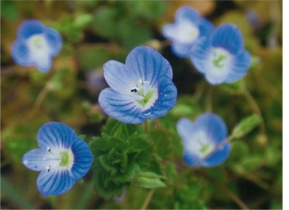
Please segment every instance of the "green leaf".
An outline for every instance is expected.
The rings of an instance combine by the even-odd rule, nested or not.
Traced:
[[[92,22],[93,18],[91,14],[80,14],[78,15],[77,15],[74,21],[74,23],[75,27],[80,28],[84,28],[90,24]]]
[[[256,114],[250,115],[252,116],[247,117],[240,122],[233,130],[232,134],[234,138],[240,138],[242,137],[251,131],[256,127],[262,122],[262,120],[260,116]]]
[[[7,179],[2,176],[1,177],[1,188],[2,196],[8,198],[12,203],[16,204],[19,208],[30,209],[34,209],[35,207],[22,195],[21,194],[18,189],[15,188]]]

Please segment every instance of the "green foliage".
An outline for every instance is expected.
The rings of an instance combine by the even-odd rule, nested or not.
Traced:
[[[165,178],[166,177],[157,174],[153,172],[139,172],[136,177],[133,181],[134,185],[145,188],[146,189],[154,189],[162,187],[165,187],[165,183],[160,180]]]
[[[96,186],[100,191],[103,196],[108,197],[119,194],[123,191],[124,187],[128,188],[130,186],[133,178],[136,185],[147,188],[155,188],[152,183],[156,184],[160,187],[161,185],[160,176],[153,172],[145,171],[154,167],[156,156],[152,155],[152,147],[151,143],[141,128],[137,125],[130,125],[122,123],[113,119],[109,119],[105,127],[103,127],[102,136],[94,138],[90,146],[95,159],[92,168],[94,171],[94,178]]]

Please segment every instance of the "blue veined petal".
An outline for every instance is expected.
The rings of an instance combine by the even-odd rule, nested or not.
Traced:
[[[183,158],[184,162],[190,166],[192,166],[197,163],[197,162],[201,160],[201,157],[196,154],[197,153],[192,153],[192,152],[186,149],[184,149],[184,154]]]
[[[56,56],[55,55],[59,54],[60,51],[62,46],[62,39],[59,33],[55,30],[51,28],[46,28],[44,32],[44,34],[47,44],[48,42],[49,52],[50,50],[49,54],[52,56]]]
[[[132,98],[126,95],[120,94],[116,92],[112,89],[111,88],[107,88],[103,90],[102,90],[99,96],[98,100],[99,104],[104,111],[110,116],[116,119],[125,123],[133,124],[137,124],[142,122],[146,119],[139,116],[139,115],[141,111],[135,104],[135,102],[133,102]]]
[[[51,122],[44,124],[39,130],[37,136],[38,143],[41,148],[47,150],[48,146],[52,149],[63,148],[69,148],[73,143],[73,142],[77,140],[78,138],[76,134],[73,129],[72,129],[68,126],[62,123],[56,122]]]
[[[199,116],[195,122],[195,124],[198,124],[199,128],[205,132],[210,140],[216,144],[218,144],[227,138],[227,129],[226,125],[222,119],[217,115],[212,113],[205,113],[204,115],[203,113],[200,117]]]
[[[197,10],[193,9],[193,8],[188,6],[184,6],[177,10],[176,15],[176,22],[181,22],[191,20],[189,21],[194,22],[199,21],[200,18],[202,18]]]
[[[23,39],[19,40],[17,40],[13,43],[12,50],[12,56],[15,62],[20,65],[25,66],[29,66],[33,64],[33,60],[32,60],[30,52],[28,47]]]
[[[250,66],[251,62],[251,54],[244,50],[243,52],[236,56],[235,56],[233,61],[232,62],[231,69],[230,73],[225,81],[226,83],[230,83],[238,80],[244,77],[246,74]]]
[[[111,60],[111,61],[106,62],[103,66],[105,79],[109,86],[115,91],[121,93],[126,93],[130,92],[131,88],[135,86],[137,82],[140,78],[136,75],[134,69],[129,69],[123,64],[119,62]]]
[[[154,104],[151,108],[141,113],[141,116],[144,118],[151,119],[159,117],[161,117],[167,114],[167,112],[175,106],[177,97],[177,91],[176,87],[170,78],[166,77],[167,76],[163,76],[159,79],[158,92],[158,98]]]
[[[44,32],[45,28],[46,28],[44,24],[37,20],[25,20],[20,26],[17,34],[19,38],[27,39],[28,38],[32,35],[36,34],[40,34]]]
[[[52,63],[51,58],[48,51],[47,52],[43,52],[43,53],[35,55],[37,54],[34,54],[33,57],[33,61],[38,70],[42,71],[43,72],[47,72],[51,67]]]
[[[228,143],[227,142],[224,146],[219,149],[214,153],[203,161],[202,161],[200,165],[207,167],[211,167],[219,165],[223,163],[229,156],[231,149],[231,145]]]
[[[73,166],[70,173],[71,173],[71,177],[76,180],[77,180],[83,177],[89,170],[91,166],[93,160],[93,156],[87,143],[84,141],[80,139],[79,140],[75,142],[72,146],[72,150],[74,157],[74,161]]]
[[[59,195],[64,193],[71,189],[74,184],[75,184],[75,180],[70,177],[69,172],[68,170],[62,170],[52,169],[48,172],[49,171],[42,171],[39,175],[37,179],[37,186],[40,192],[43,196],[54,195]]]
[[[167,60],[157,51],[154,49],[150,47],[144,46],[140,46],[135,48],[134,48],[127,56],[125,64],[127,68],[131,71],[135,71],[137,76],[140,80],[141,79],[145,81],[149,81],[150,85],[154,86],[160,77],[165,75],[171,79],[172,79],[173,74],[171,66]]]
[[[232,54],[235,55],[239,53],[240,51],[244,49],[243,44],[243,39],[241,31],[240,31],[236,25],[232,24],[223,24],[219,26],[218,26],[213,33],[211,38],[211,42],[213,47],[219,47],[223,48],[227,50]]]
[[[181,44],[177,43],[173,43],[171,47],[174,54],[181,58],[185,58],[191,55],[192,51],[192,46],[190,45]]]
[[[46,170],[46,167],[49,165],[54,165],[55,161],[54,159],[55,159],[52,154],[43,149],[35,149],[28,152],[24,155],[22,159],[22,163],[28,168],[34,171],[39,171]]]
[[[208,62],[212,62],[209,59],[210,49],[211,51],[211,46],[208,38],[204,37],[202,38],[201,38],[196,42],[192,48],[192,54],[191,59],[194,65],[199,72],[204,73],[207,71]]]

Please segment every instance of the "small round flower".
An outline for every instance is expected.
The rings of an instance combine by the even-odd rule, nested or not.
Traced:
[[[46,27],[45,25],[40,22],[36,20],[25,20],[20,26],[18,30],[17,37],[18,39],[13,43],[12,50],[12,56],[15,62],[23,66],[30,66],[35,65],[41,72],[46,72],[50,69],[51,65],[51,58],[59,53],[62,45],[62,41],[61,37],[57,31],[51,28]]]
[[[22,163],[28,168],[35,171],[41,171],[37,179],[37,185],[38,189],[43,196],[54,195],[59,195],[65,193],[72,188],[76,181],[82,178],[90,169],[93,159],[90,149],[87,143],[78,137],[76,133],[68,126],[62,123],[56,122],[50,122],[43,125],[39,130],[37,135],[37,139],[40,149],[34,149],[25,154],[22,159]]]
[[[191,58],[193,63],[198,71],[204,74],[206,79],[210,84],[215,85],[223,83],[231,83],[238,80],[242,78],[246,75],[248,69],[251,63],[251,55],[244,49],[243,42],[243,38],[241,32],[236,25],[232,24],[223,24],[216,28],[211,37],[205,37],[201,38],[197,41],[193,47],[192,52]]]
[[[194,9],[188,6],[182,7],[176,12],[175,23],[164,26],[162,32],[164,36],[168,39],[172,40],[172,50],[175,55],[182,58],[189,57],[191,53],[192,47],[196,41],[198,39],[203,36],[209,36],[213,30],[213,25],[207,20],[200,16],[200,14]]]
[[[109,84],[110,88],[107,88],[101,91],[98,100],[100,106],[108,115],[122,122],[132,124],[138,124],[148,119],[157,118],[163,116],[176,104],[177,90],[172,80],[172,69],[168,61],[156,50],[150,47],[141,46],[133,49],[126,58],[125,64],[111,60],[103,65],[105,81]]]
[[[204,158],[206,159],[200,162],[199,166],[210,167],[219,165],[223,163],[228,157],[231,150],[231,147],[229,143],[226,143],[212,154],[206,158],[205,158],[208,155],[223,141],[227,138],[227,128],[225,124],[221,118],[217,115],[212,113],[205,113],[199,116],[195,122],[191,122],[190,120],[183,118],[179,120],[177,124],[177,128],[178,132],[181,137],[184,148],[184,160],[188,165],[192,166],[197,163]]]

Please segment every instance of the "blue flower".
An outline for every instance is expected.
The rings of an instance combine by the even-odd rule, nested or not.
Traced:
[[[236,25],[232,24],[223,24],[215,29],[211,37],[204,37],[199,39],[194,45],[191,58],[193,63],[198,71],[204,74],[206,79],[210,84],[215,85],[223,83],[231,83],[240,79],[244,77],[246,74],[251,62],[251,55],[244,49],[243,42],[243,38],[241,32]]]
[[[18,30],[18,34],[17,35],[18,39],[13,43],[12,50],[12,56],[15,62],[23,66],[28,66],[35,65],[41,72],[46,72],[50,69],[51,65],[51,57],[56,56],[60,52],[62,44],[62,40],[60,35],[56,30],[47,27],[40,22],[36,20],[25,20],[21,25]]]
[[[213,25],[207,20],[201,17],[199,13],[194,9],[188,6],[184,6],[177,10],[174,24],[169,24],[164,27],[162,31],[163,35],[168,39],[172,40],[172,50],[175,55],[182,58],[189,57],[191,53],[191,49],[194,44],[196,40],[203,36],[208,36],[212,33],[213,29]]]
[[[38,131],[37,138],[40,149],[34,149],[25,154],[22,159],[22,163],[28,168],[35,171],[41,171],[37,179],[37,186],[41,194],[45,196],[52,195],[59,195],[65,193],[72,188],[76,181],[82,178],[90,169],[93,159],[90,149],[87,143],[78,137],[74,131],[68,126],[62,123],[54,122],[50,122],[43,125]]]
[[[125,64],[111,60],[103,65],[105,81],[109,84],[110,88],[107,88],[101,91],[98,101],[102,109],[110,116],[125,123],[134,124],[140,123],[148,119],[157,118],[165,115],[176,103],[177,91],[172,79],[173,74],[172,69],[168,61],[156,50],[150,47],[141,46],[133,49],[126,58]]]
[[[219,165],[223,163],[228,157],[231,150],[231,147],[229,143],[225,144],[210,155],[209,154],[223,141],[227,138],[227,128],[225,124],[221,118],[217,115],[212,113],[205,113],[200,116],[197,119],[194,123],[187,119],[183,118],[178,121],[177,125],[177,129],[182,139],[182,142],[184,146],[184,160],[188,165],[192,166],[197,163],[204,158],[205,158],[203,161],[200,162],[199,166],[210,167]],[[209,155],[206,159],[207,155]]]

